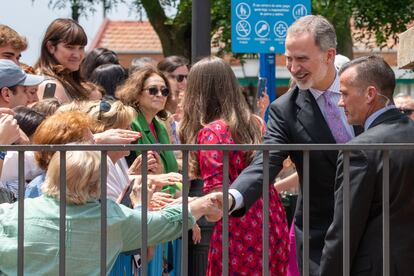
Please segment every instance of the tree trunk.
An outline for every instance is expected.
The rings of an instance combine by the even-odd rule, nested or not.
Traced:
[[[185,0],[180,1],[181,8],[180,8],[178,13],[171,23],[169,18],[165,14],[163,9],[158,0],[142,0],[141,3],[145,10],[151,24],[158,35],[163,49],[163,53],[165,56],[174,55],[181,55],[191,60],[191,1]]]

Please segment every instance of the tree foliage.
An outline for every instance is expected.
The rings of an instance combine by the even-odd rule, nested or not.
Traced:
[[[70,6],[71,10],[71,18],[78,22],[81,16],[87,17],[88,14],[96,12],[96,6],[101,5],[104,11],[104,15],[108,11],[115,7],[120,3],[125,3],[125,0],[49,0],[48,7],[52,9],[64,9]],[[32,0],[33,3],[36,0]]]
[[[312,13],[323,15],[335,26],[338,38],[338,52],[352,58],[352,37],[358,41],[367,41],[374,37],[378,47],[385,47],[390,38],[396,43],[398,39],[398,34],[406,30],[406,26],[414,20],[414,0],[312,0]],[[191,58],[191,8],[192,0],[49,0],[49,6],[53,8],[63,8],[70,4],[72,8],[72,15],[75,20],[89,12],[95,12],[94,6],[99,3],[108,9],[119,3],[124,3],[134,8],[138,14],[145,13],[158,35],[162,44],[164,55],[181,55]],[[231,0],[211,0],[211,27],[214,46],[218,47],[219,54],[231,52],[231,30],[230,26]],[[357,31],[351,34],[351,18]]]

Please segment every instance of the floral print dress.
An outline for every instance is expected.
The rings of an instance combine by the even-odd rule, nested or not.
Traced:
[[[233,276],[240,275],[247,275],[251,276],[262,275],[262,210],[263,202],[260,198],[252,206],[243,217],[229,217],[229,275]],[[289,242],[287,220],[282,203],[275,188],[271,184],[270,189],[270,194],[269,211],[270,215],[269,232],[269,271],[271,276],[286,275],[289,257]],[[197,155],[200,166],[202,179],[204,180],[204,192],[209,193],[216,189],[222,188],[223,176],[223,155],[222,151],[214,150],[198,150]],[[234,144],[231,134],[226,123],[222,120],[218,120],[209,124],[199,131],[197,139],[197,144]],[[221,237],[222,229],[222,222],[221,220],[216,223],[211,238],[208,259],[207,276],[217,276],[222,275],[222,241]],[[229,151],[229,183],[231,184],[248,164],[247,153],[242,151]]]

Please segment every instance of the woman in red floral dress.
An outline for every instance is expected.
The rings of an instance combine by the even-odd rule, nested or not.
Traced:
[[[190,71],[188,82],[188,89],[184,101],[184,116],[180,128],[180,138],[184,143],[193,144],[260,144],[264,126],[261,119],[250,112],[247,104],[239,88],[237,80],[230,66],[221,59],[216,57],[208,57],[195,64]],[[262,212],[263,202],[260,198],[242,218],[229,217],[229,275],[262,275]],[[288,262],[289,244],[287,221],[282,204],[276,190],[270,185],[270,194],[269,211],[270,215],[269,232],[269,271],[271,276],[286,275]],[[222,189],[223,175],[223,152],[216,150],[200,150],[190,156],[190,171],[193,177],[201,177],[204,182],[204,192],[208,193]],[[222,228],[222,222],[218,221],[215,226],[211,239],[208,257],[207,276],[222,276],[222,242],[221,238]],[[230,185],[250,162],[253,156],[253,152],[239,151],[229,151],[229,181]]]

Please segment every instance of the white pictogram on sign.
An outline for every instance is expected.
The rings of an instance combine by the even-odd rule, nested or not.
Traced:
[[[255,31],[257,36],[263,38],[268,36],[270,32],[270,28],[269,24],[265,21],[261,20],[262,21],[258,21],[255,26]]]
[[[250,34],[251,30],[251,26],[250,25],[247,21],[243,20],[241,21],[239,21],[236,26],[236,31],[238,35],[242,37],[246,37]]]
[[[250,15],[251,12],[250,9],[249,5],[247,3],[241,2],[243,3],[239,3],[236,7],[236,14],[238,18],[243,20],[247,19]]]
[[[294,19],[297,19],[301,17],[306,16],[308,12],[306,7],[302,4],[296,4],[292,10],[292,14]]]
[[[275,23],[274,27],[274,31],[275,35],[279,38],[283,38],[286,37],[286,33],[287,33],[288,26],[285,22],[281,21],[279,21]]]

